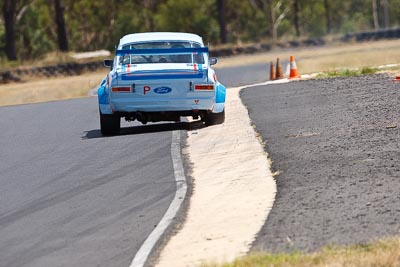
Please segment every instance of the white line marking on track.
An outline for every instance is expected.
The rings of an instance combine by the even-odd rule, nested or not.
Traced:
[[[147,260],[152,250],[169,225],[170,225],[176,215],[184,200],[187,192],[187,184],[186,182],[180,148],[181,131],[173,131],[172,134],[171,153],[173,164],[174,169],[174,173],[177,189],[175,196],[168,209],[161,220],[142,245],[136,254],[131,263],[130,267],[143,267]]]

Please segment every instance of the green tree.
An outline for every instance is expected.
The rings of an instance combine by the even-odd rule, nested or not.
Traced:
[[[198,34],[204,37],[206,41],[218,42],[218,34],[219,30],[218,23],[215,18],[214,0],[195,1],[189,0],[170,0],[165,3],[160,5],[158,14],[156,16],[156,29],[162,31],[187,32]]]
[[[56,25],[57,27],[57,34],[58,46],[61,51],[68,51],[68,41],[66,27],[64,17],[64,8],[60,0],[53,0],[54,7],[55,13],[54,11]]]
[[[328,0],[324,0],[325,15],[326,25],[326,33],[330,34],[331,32],[331,8],[330,1]]]
[[[15,60],[20,57],[29,58],[40,57],[45,53],[59,49],[62,50],[87,51],[106,48],[112,50],[123,35],[139,32],[156,31],[190,32],[200,34],[206,42],[221,43],[227,42],[238,43],[245,41],[257,41],[267,38],[272,42],[276,42],[283,37],[297,38],[301,35],[310,37],[321,36],[332,33],[336,34],[377,29],[381,26],[387,27],[400,24],[400,0],[350,0],[346,1],[324,0],[208,0],[201,1],[183,0],[134,0],[130,1],[116,0],[0,0],[2,11],[2,17],[0,21],[1,53],[10,60]]]
[[[300,37],[300,33],[299,16],[300,18],[299,12],[300,14],[299,0],[293,0],[293,22],[297,37]]]
[[[17,1],[11,0],[3,0],[2,7],[2,12],[4,21],[5,29],[5,50],[8,60],[14,61],[17,60],[16,43],[16,32],[15,25],[17,13]]]
[[[217,14],[219,26],[220,35],[220,39],[221,43],[227,43],[227,29],[226,25],[225,8],[225,1],[223,0],[218,0],[216,1],[217,9]]]
[[[19,18],[17,30],[17,36],[18,36],[16,44],[19,58],[28,59],[38,58],[44,54],[52,51],[56,49],[56,44],[55,29],[52,29],[53,19],[50,15],[51,14],[50,7],[47,2],[47,0],[37,0],[29,5],[27,5],[24,11],[24,15]]]

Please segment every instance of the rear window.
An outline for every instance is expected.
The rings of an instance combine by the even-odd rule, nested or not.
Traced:
[[[202,53],[197,54],[191,53],[186,54],[175,54],[162,55],[158,54],[152,55],[128,55],[120,56],[118,60],[119,64],[142,64],[165,63],[191,63],[204,64],[204,54]],[[192,42],[176,41],[172,41],[168,42],[151,42],[135,43],[126,45],[122,47],[123,50],[144,49],[158,49],[181,48],[199,48],[202,46],[200,44]]]

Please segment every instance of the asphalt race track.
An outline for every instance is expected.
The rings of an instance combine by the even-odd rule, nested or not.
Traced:
[[[270,66],[267,64],[254,64],[244,67],[233,67],[221,69],[217,69],[216,71],[219,81],[228,87],[232,87],[248,85],[264,82],[269,79],[270,71],[269,72]],[[284,63],[281,64],[285,65]]]
[[[400,84],[387,74],[366,76],[304,81],[256,87],[243,90],[241,96],[258,131],[266,142],[266,149],[272,161],[272,169],[281,173],[276,176],[277,186],[277,197],[268,219],[253,246],[253,250],[266,250],[275,252],[292,251],[314,251],[325,245],[366,243],[377,238],[400,235],[400,113],[399,104]]]
[[[0,267],[43,266],[128,266],[139,247],[161,219],[173,198],[176,188],[171,157],[172,130],[185,130],[191,128],[187,123],[171,124],[167,123],[154,125],[125,124],[120,136],[104,138],[100,135],[97,101],[96,97],[73,100],[5,107],[0,107],[0,185]],[[240,67],[216,70],[220,81],[228,86],[242,85],[248,82],[261,82],[266,80],[268,72],[263,65],[255,65],[250,68]]]
[[[155,132],[140,133],[143,129],[129,128],[124,130],[127,134],[116,137],[102,138],[99,132],[96,98],[85,99],[1,108],[1,129],[0,194],[1,198],[0,213],[0,266],[128,266],[135,252],[160,219],[173,197],[175,189],[170,149],[171,137],[171,129],[157,128]]]

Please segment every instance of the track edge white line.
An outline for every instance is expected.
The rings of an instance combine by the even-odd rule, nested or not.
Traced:
[[[181,132],[179,131],[173,131],[172,133],[171,154],[173,163],[174,173],[177,189],[174,198],[166,212],[156,227],[147,238],[141,246],[135,255],[129,267],[143,267],[146,263],[150,254],[154,247],[161,237],[165,232],[175,217],[185,199],[187,191],[187,185],[183,165],[180,146]]]

